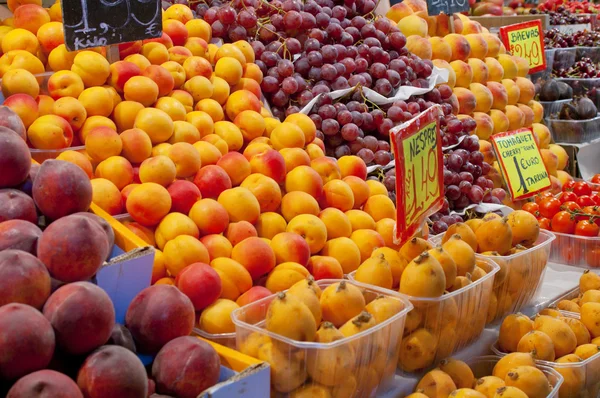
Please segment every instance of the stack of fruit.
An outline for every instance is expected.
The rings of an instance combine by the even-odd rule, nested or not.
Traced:
[[[598,393],[600,386],[600,377],[595,370],[600,360],[600,348],[598,344],[600,333],[598,328],[600,317],[600,301],[596,290],[588,290],[579,301],[581,305],[581,313],[577,315],[564,315],[559,311],[552,309],[545,309],[532,319],[522,314],[513,314],[506,317],[501,325],[499,339],[493,349],[501,353],[511,353],[504,357],[514,361],[527,357],[551,366],[564,377],[564,381],[560,388],[560,397],[581,397],[580,393],[586,391],[593,395]]]
[[[556,303],[556,309],[561,311],[570,313],[581,314],[582,308],[583,305],[588,302],[599,302],[598,298],[600,293],[600,276],[590,270],[586,270],[580,277],[578,288],[573,292],[575,297],[569,299],[567,298],[561,300]],[[600,338],[596,337],[591,342],[600,346]]]
[[[471,246],[475,252],[483,256],[490,257],[501,267],[495,278],[488,313],[487,322],[491,322],[504,315],[522,308],[534,295],[544,273],[550,250],[550,244],[553,238],[548,233],[540,233],[540,226],[536,218],[526,211],[518,210],[511,213],[504,218],[492,213],[485,216],[481,219],[474,219],[451,226],[443,237],[437,237],[433,240],[444,242],[452,239],[457,234]],[[473,273],[465,275],[467,280],[473,279]]]
[[[66,394],[71,397],[95,396],[102,394],[145,398],[156,390],[161,393],[193,397],[218,381],[220,370],[220,358],[210,345],[188,335],[192,330],[195,316],[191,300],[173,286],[155,286],[140,292],[128,308],[125,325],[115,324],[115,311],[109,295],[99,287],[86,281],[92,278],[111,254],[114,241],[114,231],[104,219],[87,212],[92,200],[92,186],[87,175],[77,166],[66,161],[50,160],[34,167],[24,136],[3,126],[0,132],[0,165],[4,171],[0,180],[0,307],[1,350],[4,354],[0,360],[0,392],[10,397],[24,397],[37,395],[41,384],[50,395]],[[156,355],[150,379],[136,352]],[[186,390],[182,391],[179,382],[184,378]],[[195,369],[200,378],[190,373],[190,366]],[[43,223],[38,224],[38,213],[43,216]],[[118,366],[121,372],[113,371]],[[10,116],[5,120],[16,120]]]
[[[448,69],[450,75],[448,85],[453,88],[453,96],[459,118],[473,118],[477,123],[476,134],[482,140],[487,140],[491,135],[526,127],[532,128],[538,142],[542,143],[550,139],[547,129],[540,123],[543,117],[543,107],[534,98],[535,88],[532,82],[525,77],[528,72],[528,64],[525,59],[507,54],[505,49],[498,37],[490,33],[478,23],[459,13],[454,18],[454,29],[456,33],[450,33],[447,16],[428,17],[424,6],[417,1],[405,2],[393,6],[387,14],[389,18],[397,22],[401,32],[407,36],[407,49],[425,59],[431,59],[435,66]],[[496,177],[491,177],[497,189],[505,186],[499,173],[492,172]],[[488,143],[481,141],[480,145],[484,154],[492,147]],[[555,174],[552,160],[549,161],[550,174]],[[517,206],[505,197],[504,203],[511,206]],[[492,165],[494,157],[486,157]]]
[[[553,390],[558,378],[557,374],[545,369],[541,370],[536,365],[533,358],[529,353],[517,356],[495,357],[482,357],[473,359],[474,366],[471,367],[464,362],[452,358],[441,362],[439,367],[427,373],[419,382],[413,394],[406,398],[446,397],[457,398],[461,397],[484,398],[500,398],[504,397],[521,398],[547,397],[558,392]],[[480,378],[476,379],[474,370],[481,374]]]

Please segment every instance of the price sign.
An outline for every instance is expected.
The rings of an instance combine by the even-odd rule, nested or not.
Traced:
[[[425,218],[441,208],[444,196],[443,171],[443,159],[441,137],[439,131],[439,118],[442,113],[441,106],[437,105],[423,112],[411,120],[391,130],[390,135],[395,158],[396,176],[396,198],[397,218],[394,239],[398,244],[402,244],[413,236]]]
[[[162,15],[161,0],[118,0],[114,1],[100,0],[62,0],[63,27],[66,47],[72,51],[158,37],[162,36]]]
[[[428,15],[433,16],[441,14],[439,13],[444,13],[448,15],[452,15],[454,13],[458,13],[470,10],[469,0],[427,0],[427,5]]]
[[[538,146],[530,129],[521,129],[514,131],[498,134],[491,137],[492,143],[500,165],[501,171],[508,186],[511,196],[515,200],[524,199],[532,196],[541,191],[545,190],[551,186],[551,183],[548,172],[544,163]]]
[[[529,60],[529,73],[535,73],[546,69],[546,61],[544,47],[544,41],[542,25],[540,20],[536,20],[517,24],[510,25],[500,28],[500,35],[504,45],[512,54]]]

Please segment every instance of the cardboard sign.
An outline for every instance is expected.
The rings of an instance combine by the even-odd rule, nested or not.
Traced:
[[[440,106],[436,105],[418,115],[413,119],[391,130],[390,135],[395,158],[396,176],[396,198],[397,218],[394,239],[397,244],[402,244],[413,236],[420,226],[424,218],[432,214],[441,208],[444,197],[443,170],[443,159],[441,137],[439,131],[439,117],[442,111]]]
[[[433,16],[441,14],[439,13],[444,13],[448,15],[452,15],[454,13],[458,13],[470,10],[469,0],[427,0],[427,5],[428,15]]]
[[[62,0],[63,27],[66,47],[71,51],[103,46],[120,43],[159,37],[162,35],[162,9],[160,0],[118,0],[111,2],[100,0]]]
[[[491,137],[492,143],[500,165],[501,171],[508,186],[510,195],[514,200],[525,199],[551,187],[551,182],[548,171],[544,163],[538,146],[530,129],[521,129],[514,131],[498,134]]]
[[[529,74],[546,70],[546,62],[544,44],[543,30],[541,25],[541,21],[536,20],[507,26],[500,28],[500,36],[505,47],[509,51],[514,55],[527,59],[530,67]]]

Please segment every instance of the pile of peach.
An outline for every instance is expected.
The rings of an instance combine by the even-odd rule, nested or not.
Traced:
[[[481,140],[482,152],[490,152],[489,162],[493,167],[494,182],[497,188],[505,186],[499,167],[491,151],[491,144],[482,140],[487,140],[493,135],[526,127],[532,129],[542,153],[543,158],[553,182],[553,189],[560,191],[560,187],[568,178],[565,172],[557,173],[566,167],[568,156],[563,149],[549,146],[551,138],[549,130],[541,123],[544,110],[540,103],[534,100],[535,90],[533,83],[526,77],[529,70],[528,62],[524,58],[507,54],[504,46],[498,37],[476,22],[461,14],[456,14],[454,18],[454,33],[450,33],[448,15],[428,16],[425,0],[406,0],[391,7],[386,16],[398,23],[398,27],[407,37],[407,49],[424,59],[431,59],[436,67],[448,69],[449,75],[448,85],[453,88],[452,105],[459,118],[472,117],[477,123],[476,133]]]
[[[102,395],[146,398],[155,391],[185,397],[193,397],[219,381],[220,359],[211,345],[189,336],[195,323],[195,312],[191,299],[173,286],[160,285],[148,288],[139,293],[129,306],[124,325],[115,324],[115,311],[111,299],[103,289],[89,282],[111,254],[114,238],[113,230],[105,220],[87,211],[92,201],[92,185],[87,175],[77,165],[61,160],[49,160],[34,166],[17,116],[4,106],[5,122],[22,133],[0,126],[0,166],[3,171],[0,177],[0,349],[3,354],[0,359],[0,395],[11,397],[31,397],[39,395],[41,386],[47,395],[77,397]],[[149,377],[136,353],[157,354]],[[45,219],[38,226],[38,214]]]

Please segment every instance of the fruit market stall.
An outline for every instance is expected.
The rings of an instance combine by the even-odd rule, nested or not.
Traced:
[[[405,0],[383,10],[374,0],[248,0],[192,2],[125,2],[133,11],[118,10],[122,2],[74,9],[68,0],[43,8],[39,0],[11,1],[7,5],[12,14],[0,24],[0,275],[0,345],[0,391],[11,398],[30,397],[41,383],[76,397],[412,397],[585,397],[598,395],[600,296],[600,174],[594,150],[598,144],[597,35],[594,5],[552,1],[532,7],[489,0],[464,2]]]

